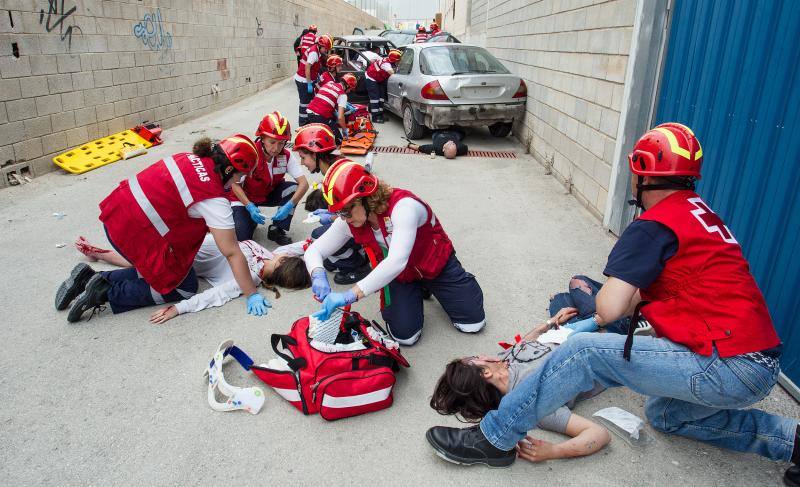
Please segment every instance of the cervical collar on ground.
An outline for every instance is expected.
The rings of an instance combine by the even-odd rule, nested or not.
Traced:
[[[222,368],[225,357],[232,356],[245,370],[249,370],[254,361],[237,347],[233,345],[233,340],[226,340],[220,344],[204,374],[208,376],[208,402],[211,408],[217,411],[224,411],[245,410],[253,414],[258,414],[264,403],[265,397],[263,391],[257,387],[240,388],[227,383],[224,377]],[[216,398],[216,391],[226,398],[226,402],[218,402]]]

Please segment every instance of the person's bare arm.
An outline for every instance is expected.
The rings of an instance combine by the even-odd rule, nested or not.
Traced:
[[[596,300],[596,311],[599,319],[597,320],[598,324],[609,323],[614,321],[624,316],[630,316],[636,306],[641,300],[638,288],[618,278],[609,277],[598,293]]]
[[[257,290],[253,282],[247,262],[239,246],[234,229],[221,229],[209,228],[217,246],[222,254],[226,257],[236,280],[244,296],[249,296],[257,292]]]
[[[347,129],[347,125],[345,117],[345,107],[339,106],[338,109],[338,121],[339,127],[343,129]]]
[[[298,186],[291,200],[296,208],[300,201],[309,189],[309,184],[305,176],[300,176],[294,179],[297,182]]]
[[[572,438],[566,441],[556,444],[528,436],[516,446],[519,457],[532,462],[538,462],[551,459],[578,457],[592,454],[597,452],[610,442],[611,438],[609,433],[604,427],[573,413],[567,423],[566,434]]]
[[[231,190],[240,202],[244,205],[249,205],[250,201],[242,187],[238,182],[233,182],[231,186]]]
[[[577,314],[578,310],[572,307],[566,307],[561,309],[545,323],[536,326],[522,338],[527,341],[538,341],[539,336],[547,331],[552,327],[557,327],[566,322]]]
[[[311,65],[308,61],[305,66],[305,80],[306,78],[307,82],[311,82],[313,81],[311,78]]]

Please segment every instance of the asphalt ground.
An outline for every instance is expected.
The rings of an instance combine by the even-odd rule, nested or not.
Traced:
[[[654,432],[655,444],[635,449],[615,436],[610,445],[591,457],[534,464],[519,460],[511,469],[451,466],[434,455],[423,437],[428,427],[439,424],[459,425],[454,418],[440,416],[427,406],[435,382],[450,358],[497,351],[497,341],[506,341],[544,319],[549,295],[566,289],[570,276],[584,273],[599,279],[614,239],[512,139],[493,139],[484,128],[470,133],[467,142],[474,149],[517,151],[518,159],[436,158],[421,155],[381,154],[375,158],[375,173],[393,185],[413,190],[431,204],[454,242],[463,266],[476,275],[484,291],[488,325],[482,333],[467,336],[454,329],[435,300],[425,302],[425,329],[420,343],[403,351],[413,367],[399,374],[391,409],[330,423],[317,416],[305,417],[236,364],[225,367],[228,382],[241,386],[263,386],[268,397],[260,414],[214,412],[208,407],[202,372],[220,341],[231,337],[259,363],[272,358],[269,334],[287,332],[293,321],[318,309],[309,291],[283,293],[266,317],[248,316],[243,298],[204,312],[180,316],[159,327],[147,322],[155,307],[114,315],[107,310],[86,323],[67,324],[66,313],[53,310],[55,288],[82,258],[71,245],[79,235],[106,246],[97,205],[119,182],[166,155],[190,149],[193,141],[203,135],[219,138],[238,132],[252,134],[261,116],[277,108],[296,120],[297,94],[289,79],[253,97],[164,132],[165,143],[145,155],[77,176],[54,172],[0,192],[0,258],[4,353],[0,355],[0,485],[443,485],[687,485],[752,486],[778,485],[785,465]],[[618,406],[643,417],[643,397],[618,388],[578,405],[576,412],[585,416],[608,406]],[[800,407],[778,386],[758,407],[799,418]],[[401,122],[391,115],[388,123],[379,127],[378,145],[403,145]],[[305,211],[298,209],[290,234],[295,239],[306,238],[312,227],[301,222]],[[354,305],[356,310],[371,318],[379,318],[376,295]],[[262,227],[255,238],[273,249]],[[539,437],[558,441],[559,435],[536,431]]]

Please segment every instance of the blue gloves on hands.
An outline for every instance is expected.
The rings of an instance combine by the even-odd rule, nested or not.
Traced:
[[[312,273],[312,291],[317,300],[321,302],[326,298],[331,291],[326,272],[323,268],[317,268]]]
[[[314,210],[311,214],[320,217],[320,224],[324,225],[328,225],[332,223],[336,216],[336,214],[331,212],[326,209],[320,209]]]
[[[344,293],[334,292],[336,293],[329,293],[322,303],[322,310],[312,314],[312,316],[322,321],[327,320],[332,312],[337,308],[343,307],[353,303],[357,300],[356,296],[352,290],[349,290]]]
[[[349,135],[349,130],[346,128],[342,129],[341,128],[342,132],[343,138],[347,138]]]
[[[288,201],[278,209],[276,213],[271,217],[273,221],[280,221],[285,219],[290,216],[295,207],[294,203],[292,201]]]
[[[568,328],[574,330],[574,333],[587,332],[594,332],[599,328],[594,317],[593,317],[577,322],[562,325],[563,327]]]
[[[267,299],[263,296],[257,292],[250,295],[247,299],[247,308],[248,314],[256,316],[262,316],[268,314],[268,308],[271,308],[271,305]]]
[[[259,208],[254,203],[250,202],[245,207],[249,213],[252,220],[257,224],[265,224],[266,218],[260,212]]]
[[[356,109],[352,104],[348,102],[346,105],[345,114],[349,114],[348,115],[356,111]]]
[[[309,82],[307,84],[307,90],[308,94],[312,94],[313,92],[313,83]]]

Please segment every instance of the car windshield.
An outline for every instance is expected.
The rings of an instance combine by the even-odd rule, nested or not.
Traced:
[[[389,32],[382,35],[387,39],[392,42],[395,46],[399,47],[407,45],[413,43],[415,36],[414,34],[407,34],[399,32]]]
[[[496,58],[483,48],[471,46],[457,46],[453,45],[427,48],[422,50],[420,62],[420,68],[423,74],[439,76],[446,76],[462,74],[472,74],[491,73],[508,74],[509,72]]]

